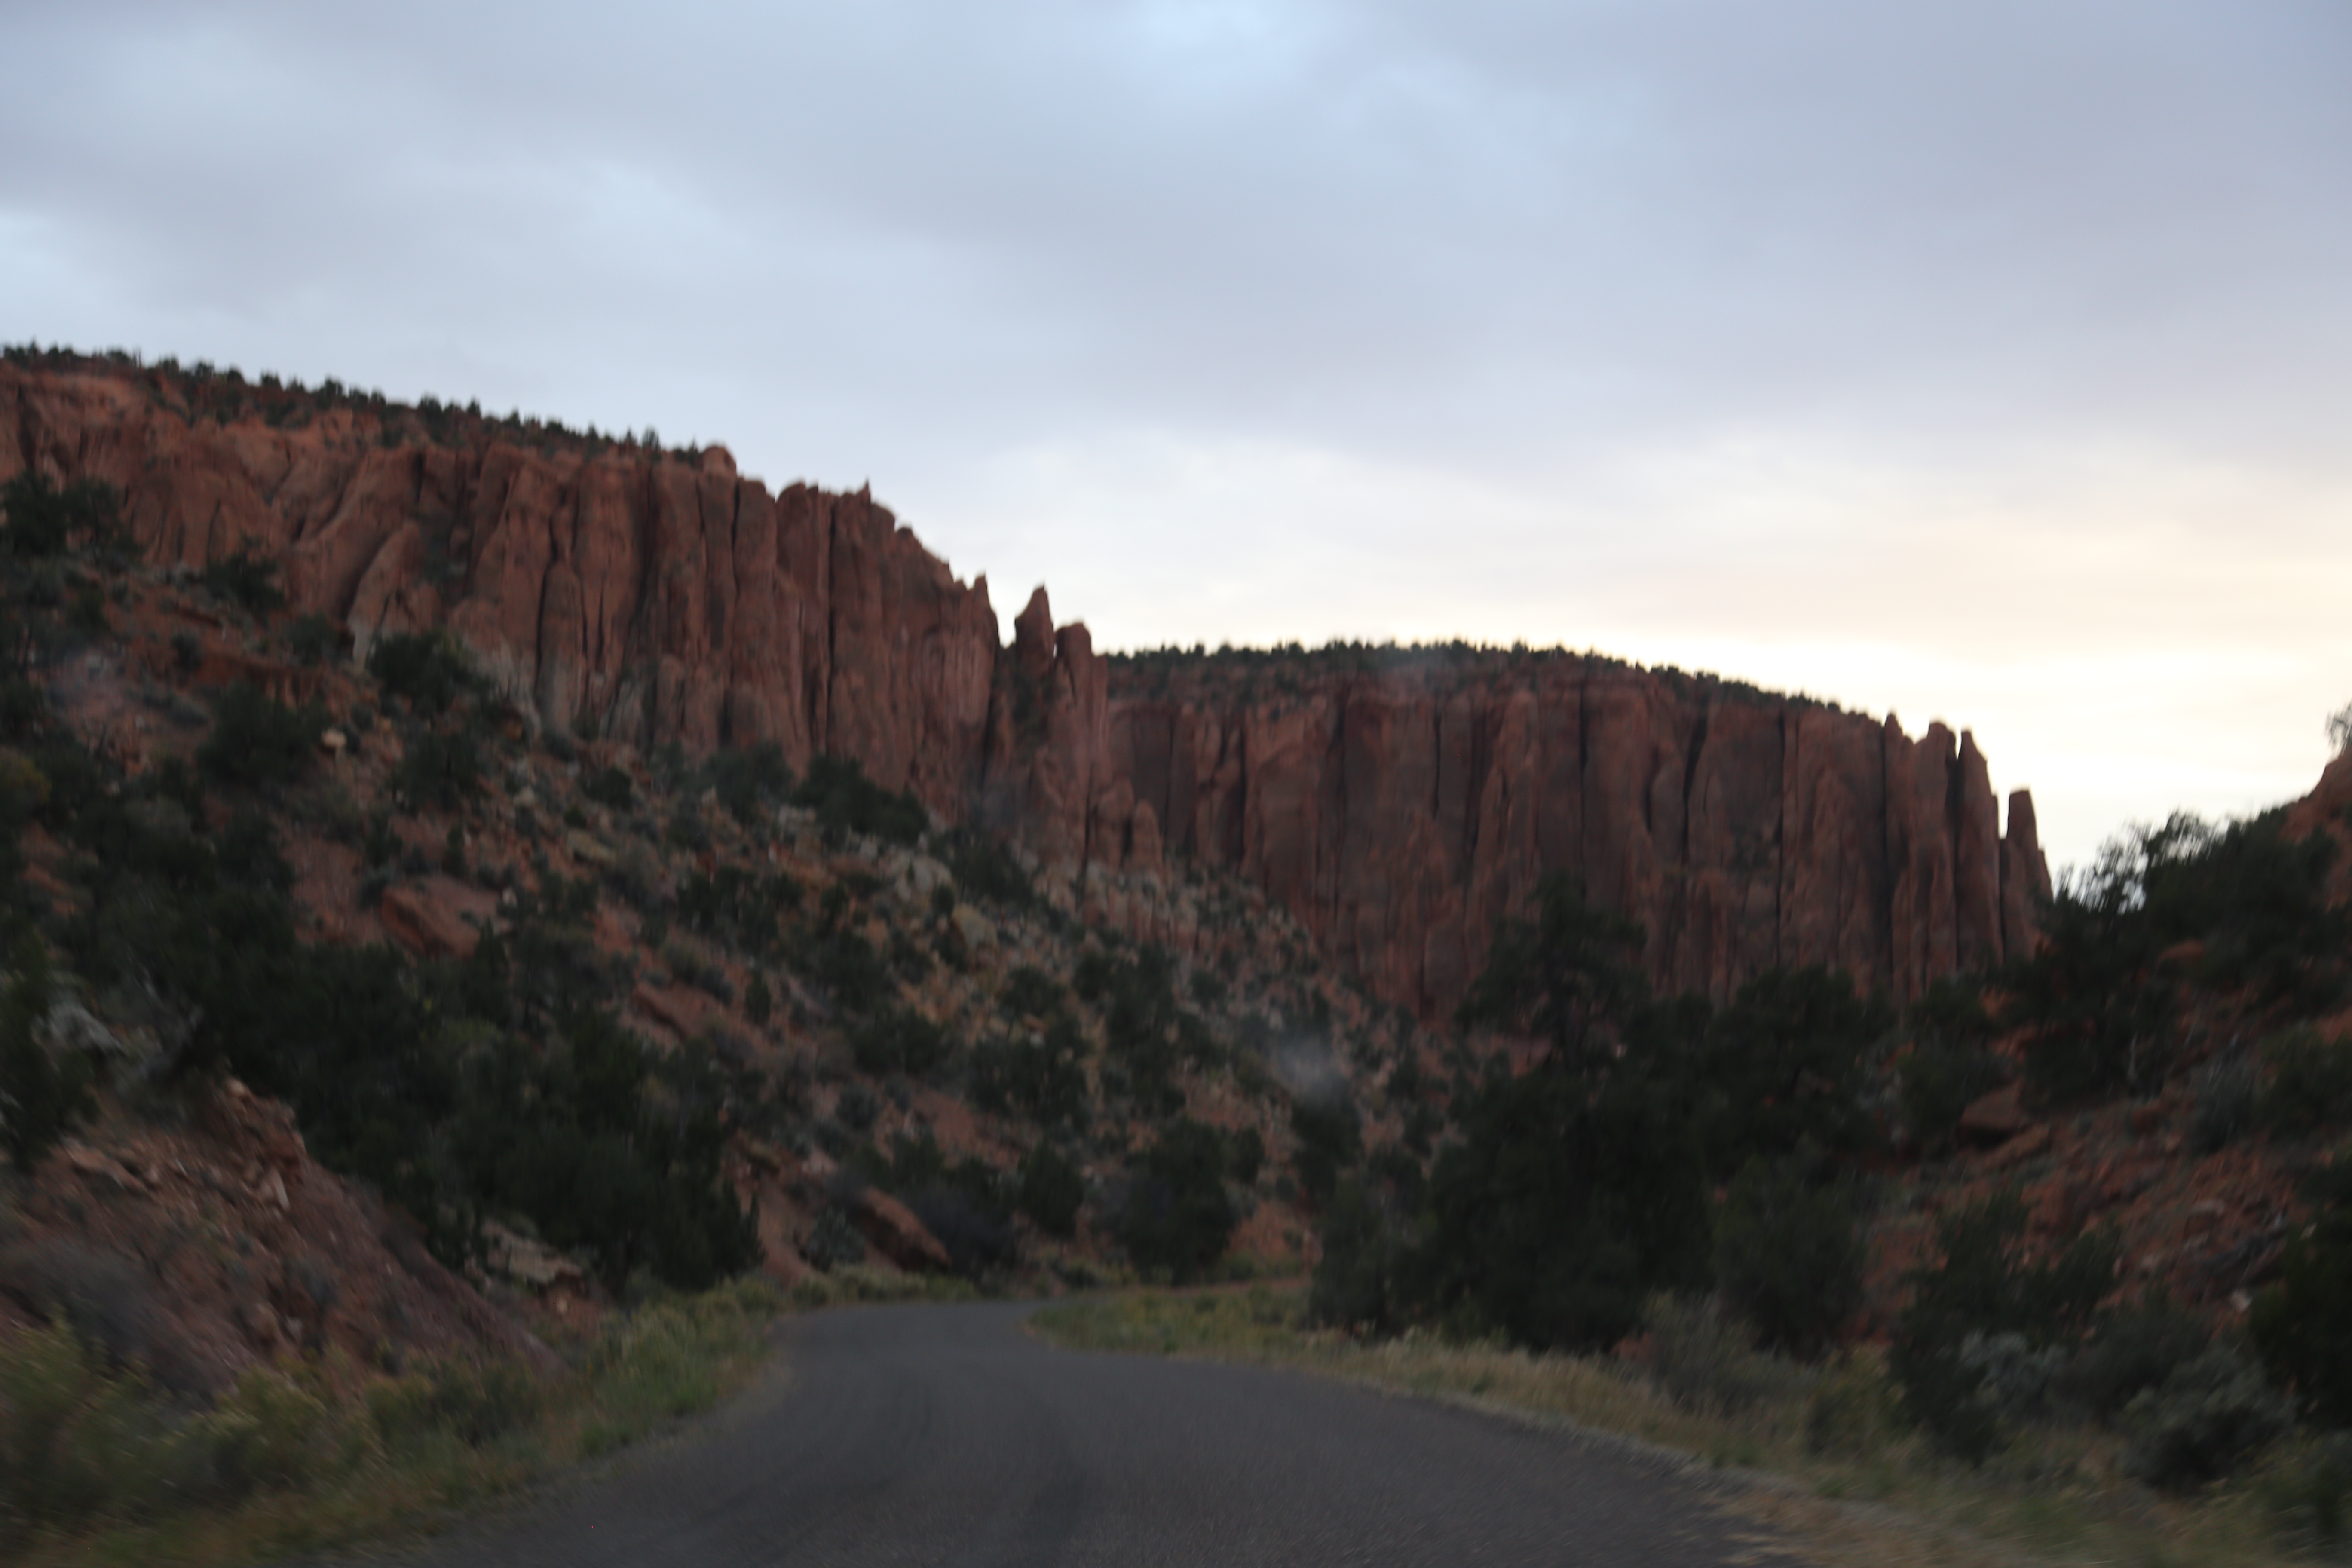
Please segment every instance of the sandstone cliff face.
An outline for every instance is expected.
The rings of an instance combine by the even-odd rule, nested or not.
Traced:
[[[1109,661],[1096,654],[1084,626],[1056,626],[1040,588],[1002,648],[984,577],[967,588],[866,493],[838,496],[796,484],[773,496],[716,447],[694,460],[567,439],[530,446],[478,420],[443,443],[362,406],[315,412],[296,427],[194,417],[167,379],[131,370],[39,368],[0,364],[0,480],[27,467],[116,484],[138,546],[152,563],[195,566],[246,547],[278,559],[295,607],[347,621],[360,648],[387,632],[448,626],[516,702],[552,727],[585,720],[643,744],[778,743],[796,768],[819,752],[856,757],[885,786],[908,788],[947,820],[977,819],[1024,842],[1057,879],[1093,870],[1154,877],[1171,855],[1240,872],[1300,919],[1331,957],[1424,1016],[1449,1010],[1482,963],[1491,931],[1552,869],[1580,873],[1594,896],[1643,921],[1656,978],[1722,995],[1771,964],[1832,963],[1907,999],[1937,976],[2021,950],[2047,878],[2029,796],[2012,795],[2005,837],[1982,753],[1938,724],[1913,741],[1898,726],[1682,677],[1563,655],[1300,656],[1288,661]]]
[[[1895,723],[1573,656],[1492,654],[1372,664],[1318,655],[1254,680],[1198,663],[1113,687],[1111,714],[1113,766],[1172,850],[1240,870],[1299,916],[1331,954],[1393,998],[1428,1013],[1450,1008],[1481,964],[1496,919],[1519,910],[1543,873],[1575,872],[1599,900],[1642,921],[1659,982],[1722,995],[1772,964],[1831,963],[1906,998],[1956,969],[1994,962],[2031,939],[2032,895],[2048,888],[2029,798],[2014,796],[2005,840],[1981,753],[1938,723],[1915,742]]]
[[[383,440],[374,414],[334,408],[298,428],[192,421],[129,375],[32,370],[0,365],[0,479],[31,465],[61,479],[97,478],[119,487],[135,542],[152,563],[195,567],[245,547],[278,558],[295,609],[346,620],[362,654],[376,636],[446,624],[514,700],[555,727],[585,716],[610,732],[691,750],[775,741],[797,768],[821,751],[856,756],[876,778],[954,816],[978,784],[999,647],[984,579],[967,588],[866,494],[834,495],[795,484],[774,497],[714,447],[694,464],[631,448],[532,450],[495,434],[466,446]]]

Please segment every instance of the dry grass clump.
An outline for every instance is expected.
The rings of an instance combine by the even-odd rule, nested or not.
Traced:
[[[1821,1368],[1740,1365],[1700,1355],[1661,1375],[1654,1310],[1650,1359],[1532,1352],[1495,1342],[1457,1342],[1415,1331],[1380,1341],[1304,1328],[1301,1293],[1256,1286],[1244,1292],[1142,1292],[1046,1307],[1031,1319],[1035,1332],[1065,1348],[1206,1357],[1292,1369],[1477,1406],[1669,1452],[1689,1466],[1738,1481],[1721,1494],[1722,1507],[1796,1541],[1818,1562],[1873,1568],[1890,1563],[2149,1563],[2179,1568],[2235,1568],[2305,1561],[2280,1531],[2273,1499],[2294,1479],[2261,1470],[2240,1482],[2180,1500],[2151,1491],[2125,1474],[2117,1439],[2093,1427],[2032,1427],[1987,1466],[1973,1469],[1941,1457],[1901,1423],[1882,1355],[1864,1350]]]

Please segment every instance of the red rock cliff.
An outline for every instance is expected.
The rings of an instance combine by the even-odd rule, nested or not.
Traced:
[[[951,817],[980,784],[998,644],[984,578],[967,588],[864,492],[837,496],[796,484],[773,496],[714,447],[694,462],[568,438],[526,446],[488,426],[450,444],[407,438],[371,410],[335,407],[285,428],[251,416],[223,425],[184,416],[171,388],[123,374],[0,368],[0,480],[33,465],[60,479],[96,478],[118,486],[136,543],[152,563],[196,566],[245,547],[278,558],[294,607],[347,621],[362,653],[375,636],[446,624],[518,703],[559,727],[585,713],[610,732],[698,750],[774,740],[797,768],[816,752],[853,755],[889,788],[907,787]]]
[[[1643,921],[1659,982],[1727,995],[1744,978],[1774,964],[1831,963],[1906,998],[1953,970],[1997,961],[2030,940],[2033,892],[2048,889],[2029,796],[2012,795],[2006,840],[1982,753],[1938,723],[1915,742],[1897,726],[1703,679],[1564,654],[1356,655],[1335,651],[1237,668],[1157,658],[1123,662],[1109,701],[1113,769],[1168,848],[1242,871],[1299,916],[1338,961],[1374,980],[1382,994],[1430,1013],[1451,1007],[1482,963],[1495,921],[1521,908],[1543,873],[1577,872],[1595,897]]]
[[[1895,725],[1684,677],[1566,655],[1261,656],[1237,661],[1102,659],[1081,625],[1056,628],[1041,588],[1002,648],[984,577],[967,588],[870,498],[745,480],[721,447],[692,460],[455,415],[236,393],[224,417],[186,378],[84,362],[77,366],[0,364],[0,480],[26,467],[116,484],[138,546],[153,563],[194,566],[247,547],[279,559],[295,607],[347,621],[360,647],[384,633],[447,625],[517,702],[556,727],[585,715],[610,732],[693,750],[774,740],[796,768],[820,752],[849,756],[952,821],[973,816],[1024,841],[1049,867],[1157,874],[1169,852],[1239,871],[1298,915],[1332,957],[1424,1016],[1449,1009],[1482,962],[1489,932],[1548,870],[1578,871],[1596,896],[1644,922],[1656,977],[1722,994],[1762,967],[1829,962],[1907,998],[1936,976],[2019,950],[2048,880],[2027,795],[2012,795],[2005,837],[1981,753],[1937,724],[1915,742]]]

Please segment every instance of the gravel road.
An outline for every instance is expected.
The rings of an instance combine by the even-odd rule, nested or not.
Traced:
[[[1023,1305],[882,1307],[812,1314],[783,1330],[782,1372],[686,1435],[621,1460],[578,1485],[397,1558],[421,1567],[788,1564],[1582,1564],[1671,1568],[1770,1558],[1710,1506],[1702,1486],[1638,1458],[1464,1410],[1259,1368],[1051,1350],[1023,1331]]]

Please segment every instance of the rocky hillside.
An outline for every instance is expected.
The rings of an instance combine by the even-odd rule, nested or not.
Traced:
[[[427,401],[413,408],[329,384],[313,390],[177,364],[15,351],[0,368],[0,481],[25,470],[116,486],[137,554],[147,565],[196,571],[242,552],[276,563],[291,608],[346,629],[359,660],[383,637],[447,627],[530,726],[700,754],[772,742],[795,772],[821,754],[855,761],[885,790],[908,790],[948,824],[981,823],[1027,848],[1055,903],[1186,949],[1193,932],[1132,891],[1185,860],[1239,872],[1298,919],[1326,953],[1425,1020],[1447,1012],[1483,962],[1492,924],[1550,869],[1580,871],[1601,900],[1644,922],[1654,979],[1721,996],[1769,966],[1831,962],[1907,1001],[1936,977],[2018,952],[2047,880],[2028,796],[2011,795],[2005,832],[1983,754],[1938,725],[1915,742],[1895,724],[1704,679],[1582,657],[1437,650],[1105,659],[1081,624],[1056,627],[1040,588],[1003,642],[984,577],[967,586],[870,498],[743,478],[724,447],[683,451]]]
[[[1438,1065],[1437,1042],[1318,962],[1301,928],[1228,874],[1092,875],[1089,899],[1117,903],[1118,927],[1084,924],[1038,890],[1042,862],[822,754],[794,769],[775,742],[704,753],[543,725],[446,632],[377,631],[362,658],[343,626],[289,604],[277,559],[240,549],[197,572],[139,560],[110,489],[21,474],[0,488],[0,1125],[15,1175],[0,1178],[0,1331],[102,1297],[144,1360],[199,1365],[207,1388],[283,1350],[336,1345],[357,1359],[528,1342],[496,1302],[546,1324],[643,1292],[763,1268],[785,1284],[849,1265],[1045,1285],[1136,1266],[1170,1274],[1302,1266],[1315,1200],[1370,1138],[1426,1140],[1438,1111],[1406,1092]],[[1181,949],[1128,939],[1126,930],[1181,935]]]

